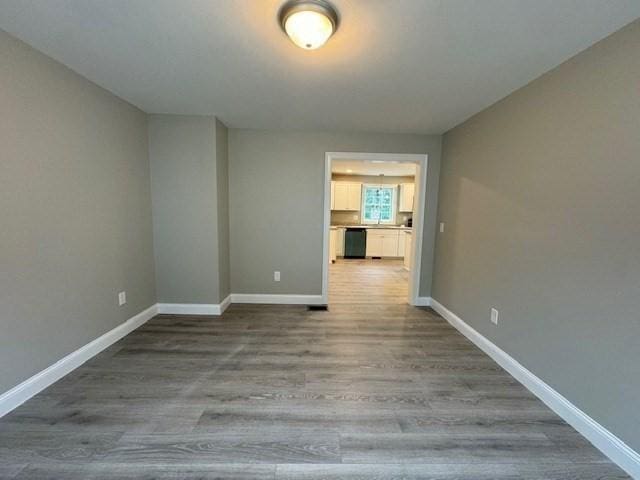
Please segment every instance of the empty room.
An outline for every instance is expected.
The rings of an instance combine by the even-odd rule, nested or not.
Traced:
[[[0,0],[0,479],[295,480],[640,480],[640,0]]]

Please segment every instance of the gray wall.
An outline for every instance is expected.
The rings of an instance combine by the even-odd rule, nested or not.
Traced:
[[[224,217],[221,221],[223,228],[218,228],[219,212],[225,214],[226,208],[219,209],[220,197],[224,197],[226,170],[226,139],[219,148],[215,140],[219,130],[222,137],[226,128],[218,123],[213,116],[151,115],[149,119],[149,146],[152,183],[154,244],[156,267],[156,284],[159,303],[187,303],[216,304],[221,301],[221,292],[228,288],[228,275],[220,281],[220,237],[228,227]],[[217,158],[220,149],[223,174],[219,185]],[[227,262],[222,262],[227,270]]]
[[[0,30],[0,292],[0,393],[7,390],[155,303],[150,191],[147,139],[147,120],[145,114]],[[119,308],[116,293],[127,291],[127,304]]]
[[[423,251],[422,275],[420,294],[426,296],[430,295],[435,225],[434,209],[437,203],[441,136],[273,131],[229,129],[230,230],[231,252],[231,289],[233,293],[272,294],[299,294],[320,295],[322,286],[322,254],[323,196],[325,151],[336,151],[429,154],[429,163]],[[281,271],[281,282],[273,282],[274,270]]]
[[[433,296],[629,445],[640,452],[640,380],[640,157],[640,22],[635,22],[444,135],[438,219],[446,223],[445,234],[438,234]],[[491,306],[500,309],[499,327],[492,327],[489,319]]]
[[[224,299],[231,293],[230,286],[230,259],[229,236],[229,186],[228,163],[228,128],[221,122],[216,119],[216,154],[217,176],[217,191],[218,239],[218,250],[219,298],[221,302]]]

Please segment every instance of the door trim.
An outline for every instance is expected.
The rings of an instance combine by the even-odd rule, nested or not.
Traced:
[[[324,201],[322,275],[322,302],[328,305],[328,283],[331,206],[331,170],[332,162],[336,159],[362,161],[387,161],[413,163],[417,165],[417,170],[414,195],[417,195],[416,212],[413,219],[412,263],[413,267],[409,277],[409,288],[408,303],[412,305],[418,305],[422,264],[422,252],[427,179],[428,154],[361,153],[357,152],[325,152]]]

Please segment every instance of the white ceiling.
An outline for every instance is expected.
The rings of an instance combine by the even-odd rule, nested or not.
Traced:
[[[230,127],[341,130],[387,132],[442,133],[580,51],[640,16],[640,0],[333,0],[341,16],[340,29],[324,48],[307,52],[293,45],[281,32],[275,17],[282,0],[0,0],[0,27],[146,111],[158,113],[215,114]]]
[[[416,166],[414,163],[404,162],[399,162],[395,163],[391,162],[377,162],[349,160],[332,160],[332,173],[337,173],[351,175],[359,175],[376,176],[380,175],[391,176],[415,176]]]

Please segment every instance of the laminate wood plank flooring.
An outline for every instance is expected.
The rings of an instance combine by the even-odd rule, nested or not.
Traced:
[[[376,304],[406,304],[408,295],[408,284],[409,272],[403,268],[403,260],[389,259],[337,259],[329,268],[329,304],[349,304],[368,303],[373,300]]]
[[[309,312],[304,306],[232,305],[221,317],[158,316],[0,420],[0,479],[237,479],[455,480],[511,479],[606,480],[630,478],[432,310],[406,305],[406,273],[398,261],[340,261],[330,268],[330,310]]]

